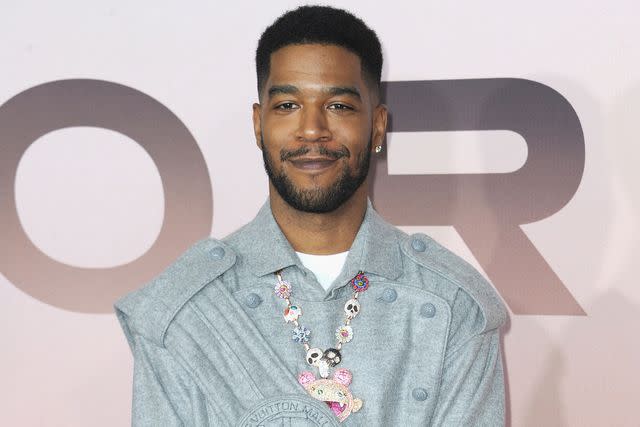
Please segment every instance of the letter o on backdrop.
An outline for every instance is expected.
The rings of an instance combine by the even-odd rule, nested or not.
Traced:
[[[213,204],[210,178],[203,155],[194,138],[180,119],[161,103],[147,95],[130,87],[111,82],[86,79],[72,79],[49,82],[29,89],[15,96],[0,107],[0,262],[0,271],[18,288],[41,301],[63,309],[79,312],[102,313],[112,312],[112,305],[117,298],[145,283],[176,258],[194,241],[207,237],[211,232]],[[54,260],[38,249],[29,239],[19,221],[15,201],[15,176],[20,159],[30,145],[41,136],[58,129],[78,126],[103,128],[122,133],[140,144],[152,158],[161,174],[165,203],[165,216],[159,235],[149,250],[142,256],[126,264],[111,268],[82,268],[70,266]]]

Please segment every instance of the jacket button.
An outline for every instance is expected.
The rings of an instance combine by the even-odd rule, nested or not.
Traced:
[[[211,248],[210,255],[213,259],[217,259],[219,260],[224,258],[225,254],[225,249],[221,247],[216,247],[212,249]]]
[[[394,289],[388,288],[386,288],[383,292],[381,298],[384,302],[389,303],[390,303],[394,302],[397,298],[397,293]]]
[[[436,310],[435,306],[431,303],[426,303],[421,307],[420,312],[421,316],[425,317],[426,318],[431,318],[435,316]]]
[[[414,238],[411,243],[411,245],[414,250],[418,252],[424,252],[426,249],[426,245],[424,241],[418,238]]]
[[[423,401],[427,399],[428,397],[428,392],[423,388],[414,388],[412,392],[412,397],[417,401]]]
[[[261,304],[262,300],[258,295],[254,293],[251,293],[246,296],[245,300],[245,304],[250,308],[255,308]]]

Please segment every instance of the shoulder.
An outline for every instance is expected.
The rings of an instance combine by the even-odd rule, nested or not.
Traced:
[[[451,305],[460,308],[460,300],[469,301],[465,310],[474,309],[479,310],[483,318],[480,323],[482,332],[497,328],[505,323],[507,314],[504,304],[494,288],[476,269],[464,260],[425,234],[419,233],[408,235],[403,233],[399,235],[400,245],[405,261],[429,273],[429,277],[433,277],[450,291],[449,294],[456,296]],[[465,299],[460,297],[461,291],[466,295]]]
[[[161,273],[141,288],[126,295],[115,303],[114,308],[118,318],[130,344],[133,345],[133,338],[135,334],[141,335],[155,344],[163,346],[164,336],[166,330],[178,311],[198,292],[207,284],[214,280],[234,265],[236,257],[232,248],[224,242],[211,238],[206,238],[195,243]]]

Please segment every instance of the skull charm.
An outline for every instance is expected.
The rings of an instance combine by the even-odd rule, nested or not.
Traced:
[[[331,360],[325,357],[326,352],[324,352],[318,348],[312,348],[307,351],[306,360],[309,365],[317,367],[320,374],[321,378],[328,378],[330,369],[333,366]]]
[[[307,351],[306,358],[307,363],[312,366],[317,366],[319,361],[320,361],[323,356],[323,352],[321,349],[317,348],[312,348]]]
[[[344,310],[347,317],[347,318],[352,319],[356,317],[359,314],[360,310],[360,302],[356,299],[350,299],[345,303]]]
[[[340,351],[334,348],[330,348],[326,350],[325,349],[324,355],[323,353],[322,359],[327,361],[328,365],[331,367],[333,367],[337,365],[341,362],[341,355]]]

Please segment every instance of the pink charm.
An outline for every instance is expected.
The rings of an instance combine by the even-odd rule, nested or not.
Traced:
[[[284,281],[280,281],[275,285],[274,290],[275,294],[279,297],[283,299],[288,298],[291,296],[291,286],[288,282]]]
[[[334,379],[339,382],[345,386],[349,386],[352,380],[352,375],[350,371],[346,369],[338,369],[334,374]]]
[[[353,337],[353,330],[351,326],[349,325],[343,325],[336,329],[336,334],[335,334],[338,341],[339,342],[343,344],[351,341]]]
[[[316,380],[315,375],[311,372],[307,371],[303,371],[298,377],[298,380],[300,384],[306,387],[306,385]]]
[[[344,421],[352,412],[356,412],[360,410],[363,404],[362,400],[353,397],[348,387],[352,379],[352,374],[347,369],[339,369],[334,374],[333,379],[316,379],[314,374],[308,371],[301,372],[298,377],[298,381],[313,398],[325,402],[332,412],[336,415],[340,422]]]

